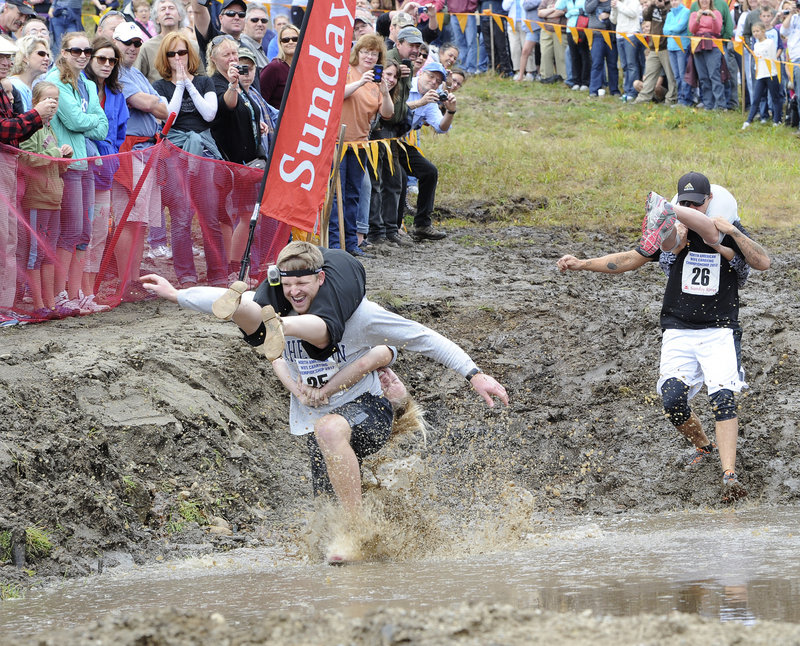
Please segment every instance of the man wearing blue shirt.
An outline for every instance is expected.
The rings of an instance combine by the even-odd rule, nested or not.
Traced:
[[[456,111],[456,96],[443,90],[440,97],[439,88],[444,82],[448,71],[439,63],[433,62],[424,67],[418,76],[413,78],[407,104],[411,129],[418,129],[425,125],[429,125],[438,133],[448,132]],[[443,239],[446,234],[433,228],[431,218],[438,179],[438,171],[435,165],[425,158],[416,147],[407,145],[401,147],[401,161],[409,174],[417,178],[419,190],[417,202],[417,210],[414,220],[413,237],[418,241]],[[440,106],[445,110],[443,115]]]

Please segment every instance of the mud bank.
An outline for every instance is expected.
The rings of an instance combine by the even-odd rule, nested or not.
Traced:
[[[21,642],[18,646],[81,646],[112,642],[121,646],[144,644],[155,646],[174,646],[185,644],[226,644],[231,646],[349,644],[356,646],[390,646],[400,644],[423,646],[443,645],[484,646],[488,644],[519,646],[540,643],[560,645],[581,645],[590,643],[605,646],[624,644],[674,646],[750,644],[754,646],[800,643],[800,625],[764,622],[754,626],[728,624],[679,613],[663,617],[644,615],[628,618],[593,617],[589,611],[578,615],[532,610],[519,610],[509,606],[480,604],[441,608],[426,612],[385,609],[355,620],[339,613],[320,615],[292,612],[276,613],[265,619],[261,625],[244,633],[229,626],[221,614],[206,615],[170,609],[145,615],[110,618],[73,631],[62,631],[28,642]]]
[[[384,552],[394,558],[421,558],[454,549],[484,551],[503,548],[522,534],[536,531],[538,516],[616,513],[720,506],[718,464],[688,474],[681,466],[687,447],[663,417],[655,391],[660,340],[658,317],[665,279],[655,265],[618,277],[582,273],[558,274],[554,261],[565,252],[588,256],[629,248],[634,234],[589,234],[572,229],[507,228],[496,232],[477,227],[452,230],[447,240],[386,251],[367,263],[369,297],[383,305],[426,324],[460,343],[482,367],[506,385],[512,402],[508,410],[488,409],[458,376],[421,357],[403,352],[395,368],[427,411],[428,438],[403,438],[367,464],[367,479],[378,485],[380,464],[412,456],[419,490],[406,510],[420,520],[404,528],[407,550]],[[0,583],[21,588],[58,577],[87,575],[112,567],[257,546],[281,549],[291,558],[318,560],[318,545],[308,538],[312,505],[304,445],[288,435],[288,400],[266,361],[242,342],[236,328],[163,302],[149,301],[124,306],[100,315],[4,330],[0,334],[0,408],[4,412],[0,451],[0,559]],[[800,499],[800,466],[797,436],[800,332],[795,329],[799,253],[780,239],[762,239],[774,257],[771,271],[754,274],[742,292],[743,358],[750,389],[740,401],[739,465],[750,505],[786,504]],[[25,530],[43,529],[51,546],[30,545],[23,551]],[[713,423],[704,392],[694,402],[703,422]],[[474,541],[476,527],[482,527],[487,540]]]

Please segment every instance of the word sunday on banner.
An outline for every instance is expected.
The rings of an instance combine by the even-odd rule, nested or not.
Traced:
[[[339,127],[354,24],[355,0],[313,0],[308,3],[302,36],[281,108],[281,117],[271,155],[267,182],[260,211],[264,215],[274,218],[306,231],[313,231],[317,216],[322,207],[327,189]]]

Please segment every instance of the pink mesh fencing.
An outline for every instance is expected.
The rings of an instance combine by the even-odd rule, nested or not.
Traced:
[[[178,286],[201,284],[225,286],[237,278],[263,170],[189,155],[165,139],[154,146],[113,156],[76,160],[51,158],[0,145],[0,322],[31,322],[99,312],[122,303],[150,297],[137,280],[142,274],[159,273]],[[250,282],[257,284],[290,236],[288,224],[260,215],[251,249]]]

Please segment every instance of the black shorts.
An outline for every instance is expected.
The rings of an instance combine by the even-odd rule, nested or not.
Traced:
[[[380,450],[388,440],[391,434],[393,418],[393,408],[386,398],[367,393],[333,410],[328,414],[338,414],[345,418],[351,428],[350,444],[354,451],[360,465],[363,458]],[[313,433],[308,433],[307,444],[311,464],[313,492],[316,497],[324,492],[333,494],[333,490],[328,477],[324,458]]]

